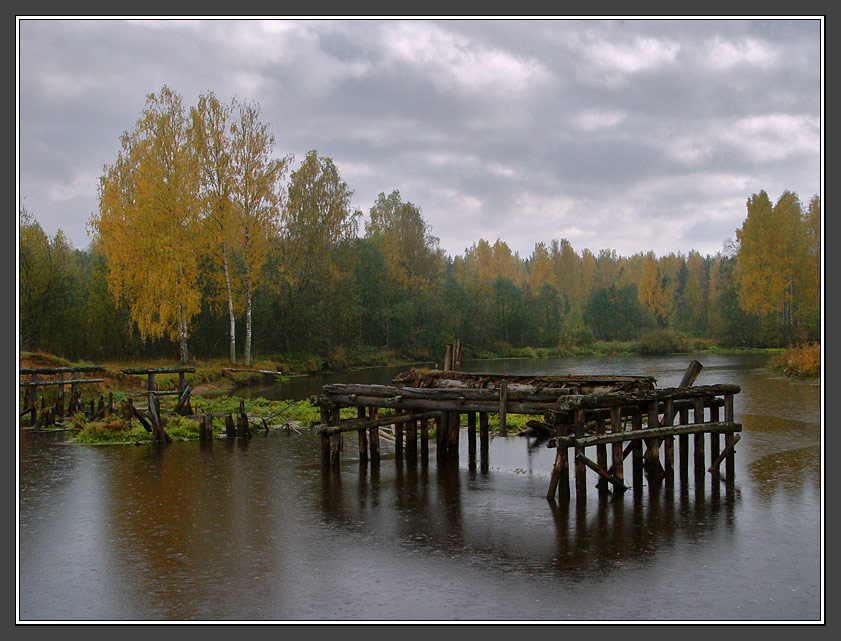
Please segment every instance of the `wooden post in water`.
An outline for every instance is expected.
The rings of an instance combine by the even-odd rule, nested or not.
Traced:
[[[68,414],[72,414],[79,410],[78,393],[78,386],[76,382],[78,379],[78,372],[76,371],[71,372],[70,395],[70,401],[68,410]]]
[[[647,448],[645,454],[645,467],[650,476],[659,482],[663,478],[665,474],[659,458],[659,438],[646,439]],[[651,401],[648,407],[648,417],[647,428],[656,428],[660,426],[658,413],[659,409],[659,405],[657,401]]]
[[[586,500],[587,489],[586,486],[586,465],[581,457],[584,455],[584,448],[576,445],[575,450],[575,475],[576,495],[579,500]],[[576,438],[583,438],[585,431],[585,411],[582,409],[576,409],[574,415],[574,434]]]
[[[641,487],[643,475],[643,453],[642,440],[637,438],[632,440],[632,462],[633,482],[634,486]],[[638,407],[634,407],[632,418],[632,430],[638,430],[642,429],[642,416]]]
[[[404,428],[403,423],[397,423],[394,425],[395,445],[395,459],[400,462],[403,458],[403,454],[404,444],[403,440],[404,432]]]
[[[357,429],[359,459],[360,463],[367,464],[368,456],[368,441],[366,428]],[[362,406],[357,406],[357,415],[359,419],[364,419],[366,416],[366,409]]]
[[[665,479],[667,484],[672,484],[674,480],[674,436],[668,436],[664,438]],[[674,404],[673,400],[669,399],[664,402],[663,426],[674,426]]]
[[[558,439],[558,444],[547,496],[547,500],[554,500],[556,492],[561,500],[568,501],[570,497],[569,476],[568,446]],[[567,436],[568,428],[567,423],[559,422],[556,419],[555,426],[556,434],[562,437]]]
[[[417,420],[408,421],[406,432],[406,453],[407,461],[415,462],[417,455]]]
[[[453,348],[452,344],[446,344],[445,349],[444,366],[443,371],[451,371],[453,362]]]
[[[718,457],[720,453],[720,434],[716,432],[710,432],[709,436],[710,440],[710,460],[715,461]],[[710,422],[715,423],[719,422],[720,416],[720,409],[717,405],[713,404],[710,407]]]
[[[624,455],[622,441],[618,441],[612,444],[612,471],[618,480],[624,481]],[[621,421],[621,407],[611,407],[611,419],[610,417],[611,432],[616,433],[624,431]]]
[[[428,443],[429,439],[428,418],[425,417],[420,420],[421,454],[421,458],[423,462],[428,461]]]
[[[448,432],[449,440],[448,438],[447,453],[448,457],[452,459],[458,459],[459,455],[460,416],[459,411],[452,411],[450,414]]]
[[[330,463],[330,446],[329,437],[325,434],[321,433],[321,458],[322,466],[329,467]],[[330,421],[330,413],[328,409],[322,406],[320,409],[320,425],[328,425]],[[228,437],[231,437],[230,428],[228,432]],[[231,426],[234,424],[231,418]],[[230,413],[226,419],[230,417]]]
[[[703,432],[694,433],[694,452],[695,474],[696,481],[704,479],[705,471],[705,454],[704,449],[705,441]],[[704,423],[704,398],[697,398],[694,402],[694,424],[700,424]]]
[[[701,363],[693,359],[690,363],[678,387],[688,387],[692,385],[701,371],[703,367]]]
[[[608,470],[607,459],[607,446],[604,444],[600,444],[596,446],[597,456],[597,465],[604,470]],[[595,424],[595,433],[599,435],[604,434],[604,428],[605,424],[603,418],[597,416]],[[600,477],[596,484],[600,492],[605,493],[608,491],[608,485],[606,480]]]
[[[336,433],[331,434],[329,438],[330,446],[330,464],[338,469],[340,466],[340,458],[343,445],[343,439],[341,431]],[[340,408],[336,408],[331,411],[331,425],[336,426],[340,425]]]
[[[688,449],[689,438],[688,434],[683,434],[678,437],[679,449],[679,458],[680,478],[683,483],[688,480],[688,462],[689,456]],[[688,408],[682,408],[679,412],[681,425],[685,425],[689,424],[689,412]]]
[[[500,382],[499,392],[500,396],[499,403],[500,401],[499,424],[499,436],[507,436],[507,426],[506,422],[507,418],[507,381],[504,380]]]
[[[226,438],[236,438],[236,427],[231,413],[225,414],[225,422]],[[322,419],[323,424],[326,420],[326,416],[324,414],[325,410],[322,409]],[[322,437],[322,441],[323,439],[326,437]]]
[[[728,452],[725,460],[727,481],[732,481],[735,476],[735,458],[734,451],[735,439],[734,433],[730,432],[725,434],[725,448]],[[735,422],[734,413],[733,394],[726,394],[724,397],[724,421],[730,423]]]
[[[467,417],[468,428],[467,432],[468,444],[468,452],[470,457],[475,457],[476,451],[476,412],[468,412]]]
[[[380,446],[379,427],[375,425],[368,428],[369,432],[368,436],[371,462],[372,464],[378,464],[380,460]],[[369,410],[369,419],[376,420],[378,417],[378,412],[379,408],[375,407],[371,407]]]

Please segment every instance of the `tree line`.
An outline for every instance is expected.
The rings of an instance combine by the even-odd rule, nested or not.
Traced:
[[[73,248],[60,230],[50,238],[24,207],[19,213],[19,346],[79,359],[176,356],[222,357],[250,366],[255,348],[263,355],[306,353],[325,355],[370,348],[385,348],[415,357],[437,356],[441,345],[457,337],[475,348],[499,353],[510,347],[582,346],[595,341],[628,341],[660,328],[740,346],[780,346],[820,338],[820,199],[815,195],[805,207],[795,193],[785,191],[774,204],[764,191],[747,198],[747,217],[732,242],[716,255],[639,253],[625,258],[608,249],[576,251],[565,238],[539,242],[527,258],[513,252],[503,240],[479,240],[458,256],[447,256],[416,204],[404,201],[398,190],[379,194],[361,231],[362,212],[352,206],[353,194],[332,159],[311,150],[295,169],[293,156],[275,156],[275,140],[256,103],[234,99],[224,104],[210,91],[188,110],[179,94],[166,87],[150,96],[134,127],[122,135],[116,161],[104,167],[98,186],[99,206],[89,219],[90,246],[83,250]]]

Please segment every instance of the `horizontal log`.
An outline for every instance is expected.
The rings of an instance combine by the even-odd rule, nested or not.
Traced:
[[[506,380],[511,391],[512,386],[526,385],[540,387],[570,388],[577,391],[582,390],[588,393],[638,389],[653,389],[657,380],[649,376],[583,375],[553,375],[541,376],[479,373],[410,370],[395,377],[391,382],[396,385],[407,384],[416,387],[432,388],[451,387],[482,388],[498,388],[501,381]]]
[[[128,393],[124,396],[131,397],[146,397],[150,394],[153,394],[157,396],[179,396],[183,393],[179,390],[150,390],[152,391],[147,391],[132,393]]]
[[[316,426],[320,433],[324,435],[330,435],[336,433],[351,431],[384,425],[396,424],[400,424],[426,418],[432,418],[438,416],[440,412],[425,412],[427,413],[406,414],[387,416],[383,416],[373,420],[367,419],[355,419],[343,422],[339,425],[327,425],[321,424]]]
[[[559,399],[559,409],[563,411],[572,411],[578,409],[598,409],[656,401],[692,399],[704,397],[710,397],[727,394],[736,394],[740,392],[740,386],[729,384],[718,384],[720,385],[703,386],[684,388],[668,388],[630,392],[618,392],[602,394],[582,395],[571,396],[563,399]]]
[[[266,375],[272,375],[281,376],[283,372],[277,371],[255,369],[235,368],[230,368],[226,367],[222,370],[237,373],[258,373]]]
[[[104,379],[65,379],[67,380],[33,381],[20,381],[19,384],[22,387],[34,387],[58,385],[74,385],[87,383],[104,382]]]
[[[355,394],[370,396],[395,397],[438,400],[442,399],[499,401],[500,392],[498,388],[422,388],[379,385],[353,384],[330,384],[322,386],[322,392],[327,395],[336,394],[346,395]],[[512,392],[509,385],[508,392],[508,400],[548,402],[570,394],[571,390],[560,388],[541,388],[533,386],[520,386],[520,391]]]
[[[396,397],[369,396],[363,395],[344,395],[334,394],[317,397],[314,404],[322,406],[354,406],[385,407],[398,409],[446,411],[499,413],[499,401],[489,401],[446,399],[437,400]],[[507,406],[507,413],[530,414],[544,414],[556,409],[558,404],[549,402],[538,402],[508,401]]]
[[[142,368],[135,368],[121,369],[120,371],[127,374],[140,375],[166,373],[195,373],[195,367],[183,366],[185,367],[164,367]]]
[[[611,411],[608,407],[603,409],[589,409],[585,411],[585,421],[590,422],[599,419],[611,419]],[[621,417],[624,418],[641,414],[647,414],[647,409],[643,410],[639,409],[636,404],[622,407]],[[676,413],[684,409],[694,410],[695,402],[691,399],[679,400],[673,402],[673,410]],[[552,413],[559,422],[571,423],[574,410],[564,411],[558,410]],[[723,398],[709,397],[703,399],[705,408],[716,407],[723,407],[725,402]],[[665,402],[658,402],[658,413],[664,413],[665,407]]]
[[[583,447],[638,439],[659,438],[686,434],[709,433],[724,433],[741,432],[742,424],[729,422],[718,422],[716,423],[702,423],[674,426],[668,426],[595,435],[578,438],[572,436],[562,437],[554,437],[547,442],[547,447],[556,447],[560,440],[561,445]]]
[[[22,375],[41,374],[45,375],[69,372],[100,372],[105,371],[105,367],[95,366],[69,366],[67,367],[41,368],[23,368],[19,369],[19,374]]]

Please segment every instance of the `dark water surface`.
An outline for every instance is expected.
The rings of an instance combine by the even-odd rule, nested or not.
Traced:
[[[488,461],[469,458],[464,431],[459,464],[445,468],[436,466],[433,443],[429,464],[396,462],[386,440],[380,467],[361,469],[355,457],[355,437],[348,438],[340,472],[322,472],[316,436],[274,432],[243,442],[175,443],[163,449],[153,446],[86,446],[65,444],[61,436],[19,433],[19,615],[21,620],[187,619],[196,620],[818,620],[821,613],[821,386],[788,381],[765,371],[763,355],[698,355],[705,367],[697,384],[736,383],[743,387],[735,402],[736,418],[745,427],[736,454],[737,473],[734,483],[690,480],[671,489],[647,486],[606,501],[592,488],[585,504],[556,505],[545,500],[554,451],[517,437],[491,439]],[[471,363],[464,369],[516,373],[650,374],[664,387],[677,384],[691,356],[660,358],[629,357]],[[357,380],[386,383],[396,370],[382,371]]]

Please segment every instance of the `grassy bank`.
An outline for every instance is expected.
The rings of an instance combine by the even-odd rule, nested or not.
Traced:
[[[772,369],[791,377],[806,378],[819,378],[821,374],[821,348],[819,343],[815,343],[788,348],[770,359],[768,365]]]
[[[252,424],[252,430],[259,433],[264,430],[262,418],[270,430],[287,429],[297,433],[308,431],[312,423],[319,421],[319,408],[311,406],[309,400],[291,401],[270,401],[262,398],[252,399],[241,399],[235,395],[210,398],[196,397],[192,400],[195,413],[215,413],[220,412],[236,414],[242,402]],[[137,444],[151,441],[151,436],[135,418],[127,421],[114,415],[106,420],[90,422],[78,413],[68,421],[75,430],[69,439],[74,442],[88,444]],[[162,420],[164,429],[175,440],[194,440],[199,438],[199,422],[195,419],[172,415],[163,415]],[[512,414],[507,417],[508,432],[512,435],[524,429],[527,421],[534,417]],[[225,425],[223,417],[215,417],[213,424],[214,438],[225,438]],[[498,415],[492,414],[489,418],[489,428],[492,434],[498,431]],[[341,412],[342,418],[354,418],[356,414],[355,408],[344,408]],[[430,437],[434,440],[435,430],[431,428]]]

